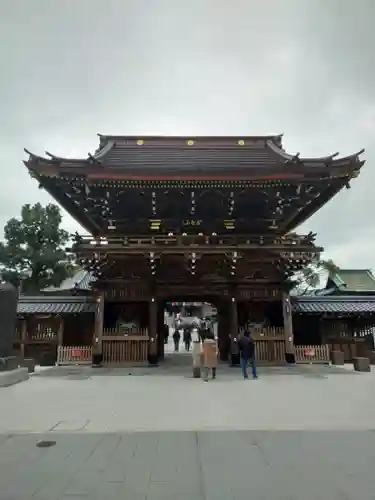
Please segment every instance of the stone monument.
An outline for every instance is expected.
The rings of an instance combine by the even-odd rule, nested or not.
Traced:
[[[16,324],[18,295],[16,289],[11,284],[5,283],[0,283],[0,386],[8,386],[28,378],[27,368],[19,368],[18,358],[13,355],[13,343]]]

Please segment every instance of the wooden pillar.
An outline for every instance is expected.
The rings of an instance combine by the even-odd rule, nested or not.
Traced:
[[[164,358],[164,347],[165,332],[164,305],[162,302],[158,301],[157,308],[157,346],[158,346],[157,350],[158,360],[163,360]]]
[[[102,360],[103,350],[103,333],[104,311],[104,302],[105,304],[104,296],[104,292],[99,292],[96,299],[95,320],[94,328],[93,349],[93,357],[96,357],[93,364],[97,365],[100,364]]]
[[[148,330],[149,338],[149,346],[148,361],[150,365],[156,365],[158,360],[157,351],[158,353],[157,344],[158,341],[157,336],[157,313],[158,311],[156,299],[152,297],[149,303],[149,326]]]
[[[282,297],[282,304],[284,324],[285,348],[286,358],[287,362],[292,363],[295,361],[295,355],[293,331],[292,314],[291,303],[289,293],[283,292]]]
[[[240,358],[238,346],[238,314],[237,303],[235,297],[232,297],[230,305],[230,320],[231,350],[231,365],[239,365],[240,361]]]
[[[63,319],[60,315],[59,318],[59,325],[57,335],[57,342],[58,346],[62,346],[63,344],[63,339],[64,321]]]
[[[27,341],[27,317],[25,317],[22,321],[21,325],[21,329],[20,348],[20,353],[21,359],[24,359],[25,357],[25,345]]]

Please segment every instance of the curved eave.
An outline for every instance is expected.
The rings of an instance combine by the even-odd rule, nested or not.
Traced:
[[[51,176],[45,176],[29,168],[32,173],[32,176],[38,181],[40,185],[51,197],[55,199],[62,208],[81,226],[89,233],[96,237],[99,233],[100,229],[97,224],[78,206],[60,189],[56,186],[51,186],[45,181],[51,178]],[[27,161],[23,163],[27,165]]]
[[[78,163],[82,164],[90,160],[89,159],[79,158],[64,158],[53,154],[47,151],[45,152],[46,156],[37,155],[24,148],[24,152],[29,155],[29,159],[24,163],[27,165],[31,165],[40,163],[45,164],[52,164],[57,165],[63,162],[72,163]]]
[[[317,198],[306,206],[296,214],[296,216],[287,221],[287,223],[282,228],[283,232],[289,232],[294,230],[300,225],[307,221],[311,217],[318,211],[347,185],[348,181],[347,179],[342,179],[342,182],[328,188]]]
[[[24,163],[29,169],[38,170],[38,168],[51,166],[56,168],[74,166],[91,166],[97,164],[101,164],[101,158],[105,157],[111,150],[115,146],[115,141],[108,143],[102,148],[94,154],[88,153],[88,158],[66,158],[55,155],[47,151],[45,152],[46,156],[37,155],[24,148],[24,150],[29,156],[28,160],[24,161]]]
[[[307,157],[300,157],[299,153],[293,155],[289,154],[272,141],[267,141],[267,147],[279,158],[282,163],[299,164],[308,166],[310,164],[332,167],[339,166],[341,167],[347,165],[353,169],[359,168],[365,163],[359,157],[364,153],[365,149],[363,149],[351,155],[344,157],[338,157],[339,153],[336,153],[322,157],[311,158]]]

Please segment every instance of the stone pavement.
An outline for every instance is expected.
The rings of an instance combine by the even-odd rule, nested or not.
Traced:
[[[179,372],[166,369],[97,370],[77,368],[48,370],[17,386],[0,389],[0,500],[124,499],[165,500],[320,499],[347,499],[366,500],[375,499],[375,404],[372,396],[375,379],[373,374],[356,374],[327,367],[308,367],[261,369],[259,381],[242,381],[237,370],[221,367],[219,380],[206,383],[190,378],[181,366]],[[54,445],[45,449],[35,446],[42,440],[53,441]]]

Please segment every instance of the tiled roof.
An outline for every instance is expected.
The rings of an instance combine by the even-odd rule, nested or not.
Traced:
[[[91,290],[91,283],[95,280],[90,272],[83,270],[79,270],[71,277],[66,279],[57,287],[51,286],[46,288],[41,291],[53,293],[55,292],[70,291],[75,289],[82,290]]]
[[[70,296],[66,297],[60,296],[49,297],[43,296],[21,296],[18,301],[17,310],[17,314],[58,314],[87,313],[91,313],[95,312],[95,301],[91,298],[78,296],[74,297]]]
[[[336,313],[375,313],[375,296],[364,296],[360,297],[356,296],[311,296],[307,297],[294,297],[292,303],[293,312],[302,313],[323,313],[327,312]]]
[[[329,281],[333,282],[333,283],[340,291],[347,292],[375,292],[375,278],[370,270],[366,269],[343,269],[334,274],[329,277]]]

